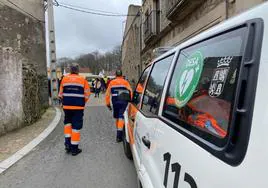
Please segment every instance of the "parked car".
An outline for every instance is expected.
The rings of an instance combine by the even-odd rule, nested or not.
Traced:
[[[267,124],[268,110],[267,98],[268,94],[267,84],[268,80],[268,2],[228,20],[192,38],[154,60],[152,64],[144,70],[135,90],[127,111],[125,113],[125,127],[123,144],[125,153],[128,158],[133,158],[137,173],[140,187],[147,188],[178,187],[183,188],[243,188],[268,187],[267,175],[268,163],[268,147],[264,144],[268,143],[268,128]]]

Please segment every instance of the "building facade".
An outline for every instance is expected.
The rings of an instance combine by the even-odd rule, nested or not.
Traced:
[[[140,6],[130,5],[128,11],[128,15],[132,16],[128,16],[126,21],[124,35],[122,46],[122,70],[124,74],[134,87],[135,84],[138,80],[140,73],[142,69],[141,62],[141,54],[140,56],[141,50],[141,31],[141,17],[140,12],[141,8]]]
[[[173,47],[209,28],[248,9],[260,4],[267,0],[143,0],[141,8],[141,28],[142,32],[141,39],[141,50],[140,54],[141,62],[142,70],[155,56],[154,49],[161,47]],[[128,49],[128,46],[124,47]]]
[[[0,59],[0,86],[1,90],[0,95],[0,135],[5,133],[32,123],[37,120],[48,106],[48,88],[46,62],[45,33],[45,19],[44,0],[1,0],[0,3]]]

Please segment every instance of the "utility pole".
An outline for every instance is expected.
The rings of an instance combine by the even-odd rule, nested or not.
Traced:
[[[49,41],[49,48],[50,66],[50,71],[51,89],[51,93],[52,105],[56,105],[59,103],[58,96],[58,81],[56,69],[56,52],[55,37],[54,20],[53,1],[54,0],[47,0],[48,19],[48,23]]]

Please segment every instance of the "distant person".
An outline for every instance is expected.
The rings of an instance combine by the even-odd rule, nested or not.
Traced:
[[[48,82],[48,89],[49,97],[51,98],[52,97],[51,90],[51,79],[49,77]]]
[[[92,88],[92,92],[95,92],[95,79],[92,79],[91,84]]]
[[[117,142],[121,142],[122,140],[124,124],[124,115],[123,115],[127,107],[128,103],[128,101],[122,100],[118,98],[118,96],[120,92],[124,92],[129,93],[131,99],[132,94],[132,90],[128,81],[125,80],[122,75],[122,71],[117,69],[116,74],[116,78],[110,82],[106,92],[106,103],[107,107],[111,110],[113,109],[113,116],[116,120],[116,124],[117,130],[116,140]]]
[[[58,91],[60,91],[60,86],[62,81],[64,77],[64,75],[62,75],[60,81],[58,78]],[[59,99],[59,105],[62,105],[62,101],[63,100]]]
[[[99,99],[99,94],[101,90],[101,82],[99,78],[96,78],[94,85],[95,85],[95,97],[98,97]]]
[[[107,85],[108,77],[107,76],[103,76],[105,77],[103,78],[105,83],[105,85]]]
[[[64,77],[64,75],[62,75],[60,80],[59,81],[59,89],[61,84],[61,83]]]
[[[108,77],[106,85],[106,89],[107,89],[111,81],[110,77],[109,79]]]
[[[100,79],[101,83],[101,91],[104,93],[106,91],[106,87],[105,80],[102,78]]]
[[[78,64],[72,64],[70,68],[71,73],[63,78],[61,82],[60,88],[59,97],[62,101],[64,113],[65,114],[64,123],[65,147],[66,152],[69,153],[71,152],[73,156],[75,156],[83,151],[78,147],[80,142],[80,131],[83,125],[83,118],[85,105],[88,100],[90,95],[90,91],[89,86],[87,80],[83,77],[79,75],[79,68]]]

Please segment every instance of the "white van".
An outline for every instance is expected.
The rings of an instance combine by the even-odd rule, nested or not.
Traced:
[[[162,188],[166,187],[183,188],[268,188],[268,145],[268,116],[268,2],[231,19],[187,41],[159,57],[148,67],[143,72],[125,117],[126,124],[125,128],[124,147],[125,153],[128,158],[133,157],[139,180],[139,185],[145,188]]]

